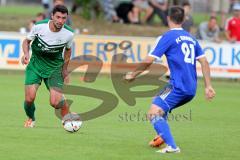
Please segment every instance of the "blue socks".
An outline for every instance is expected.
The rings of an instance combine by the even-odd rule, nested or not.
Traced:
[[[151,121],[152,125],[153,125],[155,130],[160,137],[161,135],[161,137],[167,145],[171,146],[172,148],[176,149],[177,147],[175,143],[174,139],[172,135],[168,124],[166,119],[162,117],[158,116],[155,116]]]

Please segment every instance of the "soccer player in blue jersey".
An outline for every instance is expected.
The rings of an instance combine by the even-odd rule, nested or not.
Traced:
[[[156,152],[165,153],[180,153],[180,148],[176,144],[170,130],[169,126],[167,122],[167,116],[169,112],[174,109],[185,104],[193,99],[196,93],[197,85],[196,61],[200,62],[204,79],[205,85],[205,93],[206,99],[211,100],[215,96],[215,92],[211,84],[210,75],[210,71],[208,62],[199,44],[196,39],[187,32],[182,29],[181,25],[184,20],[184,11],[181,7],[175,6],[171,7],[169,11],[168,22],[170,30],[158,38],[154,47],[143,62],[137,66],[135,70],[126,74],[125,80],[129,82],[133,80],[140,74],[145,70],[157,59],[161,58],[164,53],[167,59],[170,72],[170,80],[168,85],[153,99],[152,104],[148,112],[148,116],[153,126],[157,133],[164,141],[168,145],[164,148]]]

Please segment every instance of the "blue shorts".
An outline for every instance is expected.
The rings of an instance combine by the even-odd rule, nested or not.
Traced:
[[[164,89],[159,92],[154,98],[152,102],[152,104],[154,104],[162,108],[165,113],[166,114],[172,110],[178,107],[183,105],[192,100],[195,95],[187,95],[182,93],[182,92],[175,89],[174,88],[172,85],[167,85]]]

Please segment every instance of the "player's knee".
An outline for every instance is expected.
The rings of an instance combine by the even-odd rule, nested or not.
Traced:
[[[50,105],[55,108],[57,109],[58,102],[55,100],[50,100]]]
[[[30,104],[34,103],[35,97],[33,96],[28,96],[25,98],[25,102],[29,105],[32,105]]]
[[[50,105],[56,109],[60,109],[64,104],[64,102],[55,100],[50,100]]]
[[[164,110],[160,107],[153,104],[150,108],[147,115],[148,119],[151,120],[156,117],[161,117],[165,114]]]

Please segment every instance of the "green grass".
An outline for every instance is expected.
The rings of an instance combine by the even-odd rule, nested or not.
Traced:
[[[209,19],[210,15],[209,13],[194,13],[192,14],[194,21],[194,25],[197,26],[201,23],[201,22],[206,21]]]
[[[41,5],[37,6],[27,5],[23,5],[25,6],[21,5],[17,6],[13,5],[14,6],[9,5],[7,6],[0,6],[0,14],[10,14],[25,15],[31,15],[33,16],[40,12],[43,12],[43,9]]]
[[[189,118],[181,121],[170,121],[171,128],[177,143],[182,148],[182,153],[178,154],[159,155],[155,153],[155,149],[148,147],[148,142],[155,134],[150,124],[144,120],[139,122],[137,118],[130,121],[120,117],[126,114],[136,114],[140,111],[142,117],[147,110],[152,98],[138,98],[136,107],[130,107],[120,100],[117,108],[111,112],[99,118],[84,122],[82,127],[78,133],[71,134],[64,131],[59,121],[54,115],[53,109],[48,104],[49,99],[47,91],[43,84],[40,88],[35,102],[37,107],[36,113],[37,121],[37,127],[32,129],[23,128],[23,123],[26,118],[22,107],[24,95],[23,88],[24,75],[18,74],[1,74],[0,85],[1,108],[0,109],[0,159],[15,160],[20,160],[33,159],[37,160],[48,159],[54,160],[95,159],[101,160],[110,159],[134,159],[138,160],[143,159],[180,160],[178,159],[192,160],[222,160],[239,159],[239,146],[240,131],[239,127],[240,117],[239,106],[240,84],[233,82],[224,82],[214,81],[214,86],[217,92],[216,99],[210,103],[204,100],[202,80],[200,83],[196,98],[190,103],[174,111],[174,115],[184,115]],[[72,110],[79,112],[83,112],[93,109],[100,101],[80,96],[71,96],[74,100]],[[108,91],[116,95],[109,78],[100,76],[94,84],[85,84],[79,81],[79,76],[74,76],[73,81],[79,85]]]

